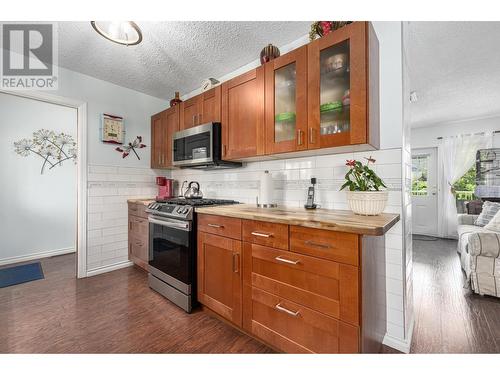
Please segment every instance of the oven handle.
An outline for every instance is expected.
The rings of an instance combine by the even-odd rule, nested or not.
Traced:
[[[157,219],[150,217],[148,219],[149,223],[155,224],[163,226],[169,227],[186,231],[190,231],[190,223],[188,222],[184,222],[176,221],[165,219]]]

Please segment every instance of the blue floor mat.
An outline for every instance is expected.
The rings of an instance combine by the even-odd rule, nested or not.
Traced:
[[[44,278],[44,276],[40,262],[16,266],[0,269],[0,288],[6,287],[19,284]]]

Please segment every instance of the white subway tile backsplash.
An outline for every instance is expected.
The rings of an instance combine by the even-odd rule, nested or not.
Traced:
[[[289,159],[285,160],[285,169],[297,169],[314,168],[316,164],[316,157],[312,156],[310,157],[299,158]]]
[[[90,257],[87,258],[87,269],[90,270],[127,261],[128,257],[128,217],[127,199],[138,197],[153,197],[156,193],[155,177],[163,173],[146,168],[137,168],[91,165],[88,169],[88,212],[87,216],[88,226],[88,234],[87,238]]]

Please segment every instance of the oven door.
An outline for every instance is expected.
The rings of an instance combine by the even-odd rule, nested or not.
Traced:
[[[175,288],[186,294],[190,294],[194,276],[195,250],[193,232],[191,226],[191,222],[171,219],[154,216],[149,216],[149,269],[150,273]]]
[[[186,166],[203,163],[211,163],[213,160],[213,126],[212,122],[207,124],[198,126],[181,131],[175,133],[173,137],[173,160],[172,164],[176,166]]]

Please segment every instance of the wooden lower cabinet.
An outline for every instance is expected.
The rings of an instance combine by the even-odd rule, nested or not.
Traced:
[[[385,240],[383,236],[376,237],[286,225],[210,215],[198,214],[198,298],[202,304],[251,335],[267,343],[279,351],[290,353],[345,353],[378,352],[386,329],[385,274]],[[261,236],[251,236],[252,232],[264,233],[271,236],[262,238],[270,241],[264,245],[261,241]]]
[[[241,317],[242,305],[241,290],[242,286],[241,265],[241,241],[228,238],[203,232],[198,232],[198,252],[197,256],[198,278],[198,301],[231,322],[241,327]]]
[[[133,203],[129,202],[128,205],[129,208],[128,213],[128,240],[129,260],[147,271],[149,256],[149,225],[146,212],[145,211],[146,205],[139,203]]]
[[[245,322],[244,326],[250,333],[267,342],[276,348],[288,353],[356,353],[359,349],[359,328],[340,321],[296,303],[254,287],[249,287],[251,294],[243,307],[250,310],[248,316],[249,320]]]

